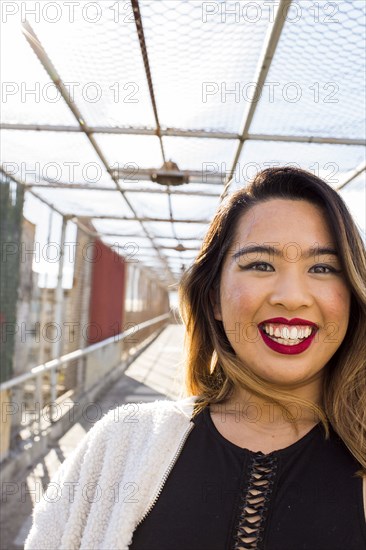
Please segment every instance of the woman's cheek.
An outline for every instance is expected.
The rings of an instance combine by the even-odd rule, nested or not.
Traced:
[[[331,286],[322,289],[321,301],[324,305],[324,309],[326,309],[328,316],[337,319],[341,318],[344,321],[349,313],[350,305],[350,294],[347,288],[343,285],[340,285],[335,288]]]
[[[234,280],[228,280],[226,285],[224,294],[223,295],[224,305],[230,306],[235,308],[240,306],[247,301],[250,296],[250,292],[248,292],[246,288],[239,284]]]
[[[342,284],[335,287],[329,285],[327,289],[323,289],[320,307],[323,314],[325,325],[322,332],[323,340],[320,340],[329,343],[337,343],[339,346],[343,340],[348,327],[350,310],[350,294],[346,286]]]

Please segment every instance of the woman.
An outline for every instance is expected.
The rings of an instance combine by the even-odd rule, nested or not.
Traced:
[[[365,333],[366,319],[366,256],[362,240],[341,197],[322,180],[303,170],[291,168],[272,168],[259,173],[249,187],[236,191],[222,203],[211,224],[198,256],[183,278],[180,289],[181,310],[187,331],[187,398],[176,402],[160,401],[111,411],[90,430],[72,456],[64,462],[35,512],[34,523],[24,549],[46,549],[219,550],[258,549],[279,550],[360,550],[366,547],[366,348]]]

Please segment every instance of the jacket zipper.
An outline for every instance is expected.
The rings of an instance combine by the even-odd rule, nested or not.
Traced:
[[[145,519],[152,509],[157,501],[161,493],[167,479],[179,456],[188,437],[188,436],[195,425],[192,421],[186,430],[184,434],[177,450],[172,460],[163,476],[162,481],[159,488],[154,497],[147,510],[143,516],[136,525],[136,527]]]

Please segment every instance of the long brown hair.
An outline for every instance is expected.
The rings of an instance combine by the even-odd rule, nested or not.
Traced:
[[[323,424],[327,438],[329,434],[329,422],[362,466],[366,476],[366,340],[365,336],[366,318],[366,251],[358,230],[344,202],[338,193],[324,181],[307,171],[290,167],[267,168],[258,174],[249,186],[236,191],[223,201],[210,225],[199,253],[193,264],[184,274],[179,288],[180,312],[186,327],[186,393],[197,396],[194,414],[209,404],[224,402],[232,393],[235,387],[242,387],[254,394],[278,404],[291,419],[292,415],[286,406],[289,402],[311,409]],[[243,368],[229,342],[221,322],[215,319],[211,297],[219,287],[223,261],[232,244],[237,225],[243,214],[254,205],[274,198],[281,198],[307,201],[322,208],[334,239],[343,269],[346,282],[351,292],[351,300],[349,324],[344,340],[328,363],[324,378],[322,406],[308,402],[285,392],[275,389],[252,372]]]

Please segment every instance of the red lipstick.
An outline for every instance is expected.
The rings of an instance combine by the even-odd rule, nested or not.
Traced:
[[[287,355],[299,354],[308,349],[315,337],[318,327],[318,325],[313,322],[299,318],[295,318],[290,320],[280,317],[276,318],[273,318],[263,321],[259,325],[259,332],[265,344],[271,349],[279,353]],[[264,331],[261,325],[268,324],[275,324],[275,323],[279,324],[294,325],[303,325],[310,326],[315,328],[309,336],[297,344],[293,345],[285,345],[275,341]]]
[[[305,325],[312,326],[318,328],[318,325],[315,323],[304,319],[298,318],[294,318],[290,320],[280,317],[276,317],[278,318],[273,318],[262,321],[259,325],[265,324],[268,323],[275,323],[291,325]]]

